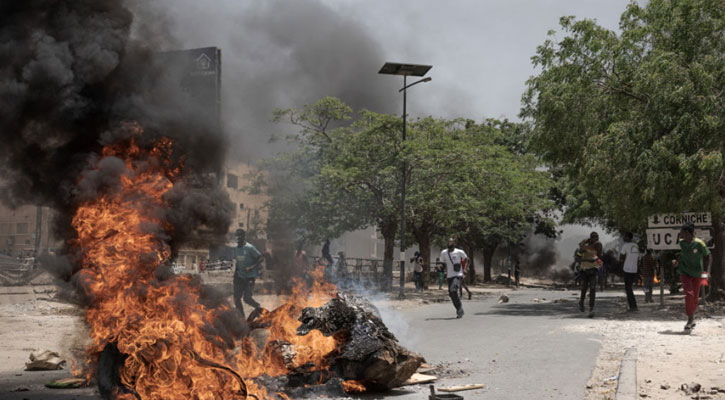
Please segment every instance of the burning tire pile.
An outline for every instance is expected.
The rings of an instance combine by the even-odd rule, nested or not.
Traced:
[[[80,185],[107,163],[123,163],[123,169],[114,188],[82,203],[71,222],[78,235],[72,243],[79,267],[71,278],[84,305],[92,343],[88,350],[85,374],[89,381],[95,377],[104,398],[122,399],[207,398],[284,398],[287,392],[301,394],[297,387],[330,382],[347,391],[384,390],[401,385],[423,363],[421,357],[402,348],[385,326],[372,305],[360,299],[335,292],[335,286],[325,282],[320,269],[313,279],[300,280],[286,304],[270,312],[255,312],[247,323],[223,300],[212,301],[199,281],[189,276],[178,276],[170,272],[170,245],[162,239],[169,236],[174,227],[164,218],[169,199],[183,166],[172,163],[170,140],[157,141],[148,151],[138,146],[143,130],[136,124],[126,124],[129,140],[105,147],[95,166],[81,176]],[[263,341],[250,339],[251,328],[265,330]]]

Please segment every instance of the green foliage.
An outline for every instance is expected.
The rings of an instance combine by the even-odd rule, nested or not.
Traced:
[[[523,128],[507,122],[489,120],[483,126],[468,122],[461,138],[461,157],[467,160],[466,169],[460,176],[460,184],[462,195],[456,203],[456,209],[460,211],[451,222],[465,236],[478,247],[494,247],[500,243],[519,243],[537,224],[551,225],[552,221],[546,213],[554,206],[548,195],[551,188],[550,174],[545,170],[538,168],[538,161],[531,155],[525,153],[525,148],[512,132],[521,132]]]
[[[545,212],[554,204],[548,199],[551,188],[550,172],[539,168],[538,160],[527,152],[527,127],[521,124],[491,120],[479,125],[472,121],[425,118],[409,122],[406,142],[402,142],[400,117],[363,110],[355,114],[337,99],[326,98],[313,105],[276,112],[277,121],[288,120],[300,128],[299,133],[289,139],[297,142],[298,148],[268,161],[264,178],[272,196],[269,220],[295,229],[299,235],[316,241],[368,226],[376,226],[386,239],[387,259],[392,260],[391,250],[399,228],[400,208],[400,182],[404,160],[406,167],[406,225],[425,256],[433,238],[451,235],[467,238],[476,246],[502,242],[518,243],[535,226],[546,232],[552,232],[552,221]]]
[[[532,62],[541,69],[541,73],[530,79],[523,100],[522,116],[533,123],[530,146],[565,179],[560,180],[560,193],[566,204],[565,220],[603,219],[622,229],[636,230],[644,224],[647,216],[658,212],[707,211],[722,214],[723,168],[723,104],[725,37],[722,0],[651,0],[643,7],[633,2],[622,15],[619,35],[599,26],[593,21],[564,17],[560,22],[566,36],[557,42],[553,35],[538,48]]]
[[[298,127],[300,132],[286,139],[296,144],[296,150],[285,153],[264,162],[263,169],[268,172],[258,175],[255,186],[266,185],[272,199],[269,205],[271,224],[286,226],[294,230],[305,239],[315,241],[338,236],[344,232],[374,225],[395,224],[397,220],[399,199],[399,157],[401,150],[401,120],[396,117],[361,111],[352,123],[352,110],[338,99],[326,97],[311,105],[306,105],[299,109],[277,110],[275,114],[275,121],[286,121]]]
[[[295,230],[303,238],[316,241],[340,235],[344,231],[356,229],[367,224],[360,217],[360,211],[346,212],[348,206],[355,206],[359,203],[350,198],[348,192],[338,190],[323,174],[327,160],[334,156],[340,148],[340,143],[347,134],[352,113],[351,109],[336,98],[326,97],[312,105],[306,105],[301,109],[276,110],[274,117],[276,121],[287,121],[300,128],[297,134],[288,136],[287,140],[293,143],[297,149],[279,155],[262,163],[261,172],[256,175],[248,189],[253,192],[265,187],[271,199],[268,205],[269,213],[269,225]]]

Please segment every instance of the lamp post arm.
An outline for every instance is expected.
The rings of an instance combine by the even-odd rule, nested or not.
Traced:
[[[405,86],[398,91],[401,92],[402,92],[411,87],[419,83],[432,81],[431,80],[433,79],[431,77],[427,77],[422,79]]]

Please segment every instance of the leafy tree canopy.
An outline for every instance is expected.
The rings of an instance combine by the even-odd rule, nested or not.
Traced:
[[[660,212],[707,211],[722,215],[723,173],[723,105],[725,37],[723,13],[725,9],[721,0],[651,0],[643,7],[633,2],[627,8],[620,20],[621,35],[603,28],[591,20],[576,20],[572,17],[561,18],[560,25],[566,36],[557,42],[554,32],[538,49],[533,59],[534,65],[541,68],[541,73],[531,78],[523,98],[522,116],[532,124],[530,147],[565,178],[561,194],[567,205],[566,214],[569,220],[601,218],[623,229],[640,229],[649,214]]]

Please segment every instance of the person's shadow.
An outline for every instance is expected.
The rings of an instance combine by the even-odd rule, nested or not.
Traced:
[[[691,330],[687,331],[683,330],[679,331],[669,330],[664,330],[666,331],[662,331],[658,332],[658,334],[667,335],[689,335],[691,334]]]

